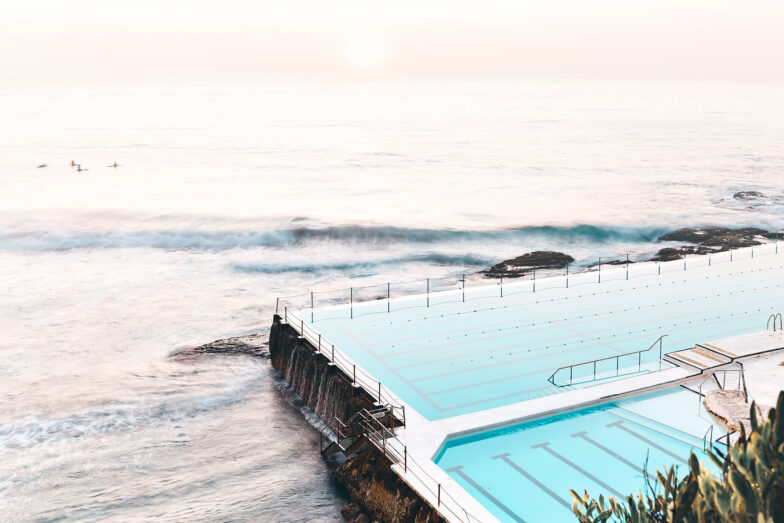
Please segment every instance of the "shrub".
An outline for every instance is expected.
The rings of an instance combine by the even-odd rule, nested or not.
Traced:
[[[680,481],[677,477],[674,467],[656,474],[656,486],[650,486],[648,494],[629,495],[623,503],[612,497],[606,500],[602,495],[598,500],[590,498],[587,492],[582,496],[570,489],[573,499],[572,510],[581,523],[616,521],[631,523],[670,522],[675,523],[711,523],[715,522],[784,523],[784,390],[778,396],[776,407],[770,410],[767,418],[761,425],[756,415],[756,405],[752,404],[750,413],[751,433],[747,436],[742,426],[737,441],[725,452],[710,450],[706,453],[721,471],[720,476],[714,476],[699,461],[693,452],[689,459],[689,474]]]

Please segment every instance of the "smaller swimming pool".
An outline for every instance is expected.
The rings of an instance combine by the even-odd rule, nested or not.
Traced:
[[[651,484],[656,484],[655,471],[675,464],[680,478],[687,473],[689,452],[696,452],[701,461],[717,472],[703,450],[703,437],[712,430],[713,440],[725,432],[706,412],[697,394],[683,387],[671,389],[470,436],[447,441],[435,462],[501,521],[551,522],[576,520],[571,511],[570,488],[578,492],[586,491],[596,498],[601,494],[623,499],[629,494],[645,491],[645,473],[651,474]]]

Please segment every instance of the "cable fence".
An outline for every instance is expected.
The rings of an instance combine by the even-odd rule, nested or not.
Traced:
[[[280,314],[284,307],[297,312],[301,318],[311,323],[327,320],[360,317],[372,314],[388,313],[409,308],[427,308],[444,304],[515,295],[523,293],[534,293],[583,285],[607,283],[709,268],[778,254],[779,246],[777,241],[739,249],[732,248],[703,255],[693,255],[666,261],[637,262],[625,256],[621,258],[600,258],[595,262],[580,266],[568,265],[563,269],[531,270],[518,277],[482,278],[479,282],[476,276],[468,277],[464,274],[367,285],[304,293],[277,298],[276,313]]]

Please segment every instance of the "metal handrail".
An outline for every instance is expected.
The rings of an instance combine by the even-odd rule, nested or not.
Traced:
[[[396,470],[395,473],[402,477],[409,474],[418,480],[433,496],[436,500],[435,506],[438,511],[450,513],[458,521],[468,523],[480,521],[464,508],[444,489],[440,483],[431,476],[408,454],[406,446],[399,441],[392,430],[375,417],[373,413],[381,413],[383,409],[370,410],[362,409],[352,415],[348,422],[340,424],[348,428],[347,432],[353,437],[362,437],[394,464],[402,465],[403,474]],[[338,439],[338,446],[344,450]]]
[[[634,355],[638,355],[638,372],[641,372],[641,359],[642,353],[649,351],[659,344],[659,370],[661,370],[662,358],[662,345],[663,339],[668,334],[663,334],[646,349],[590,360],[585,361],[560,367],[553,372],[547,381],[558,387],[570,386],[574,384],[573,377],[573,371],[575,367],[591,364],[593,364],[593,376],[592,380],[588,380],[578,383],[584,383],[590,381],[596,381],[596,363],[616,359],[616,375],[611,377],[619,377],[619,359],[623,357]],[[567,369],[571,370],[568,384],[561,385],[555,382],[555,376],[560,372]]]
[[[779,319],[779,330],[784,330],[784,320],[782,319],[782,315],[779,311],[779,313],[771,314],[768,319],[766,325],[766,330],[770,328],[770,324],[772,318],[773,321],[773,331],[776,332],[776,320]]]
[[[303,320],[297,317],[285,307],[285,317],[288,324],[305,339],[313,345],[317,352],[323,355],[332,363],[342,370],[345,375],[352,377],[352,384],[365,390],[372,398],[376,398],[380,405],[387,405],[400,420],[405,427],[406,419],[405,407],[382,383],[366,373],[347,356],[338,349],[322,335],[316,332]]]
[[[713,447],[713,425],[711,424],[708,429],[703,436],[702,440],[703,444],[703,451]]]

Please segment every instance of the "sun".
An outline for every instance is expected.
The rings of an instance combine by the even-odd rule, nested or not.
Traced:
[[[386,57],[386,53],[383,45],[375,39],[369,38],[355,38],[345,43],[343,51],[343,56],[346,63],[351,69],[359,71],[371,71],[379,69],[383,64]]]

